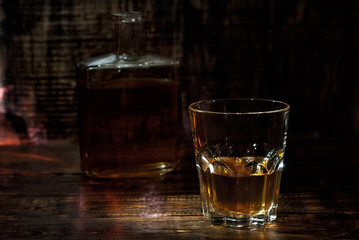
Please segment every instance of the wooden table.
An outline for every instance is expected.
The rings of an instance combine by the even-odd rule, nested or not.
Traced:
[[[131,179],[115,181],[93,181],[83,176],[79,171],[79,161],[75,154],[77,150],[70,147],[61,152],[58,144],[46,148],[33,146],[28,148],[14,147],[0,147],[0,239],[13,239],[35,238],[44,239],[230,239],[315,239],[320,238],[337,239],[359,239],[359,190],[357,177],[359,168],[358,153],[358,141],[349,141],[344,143],[331,142],[323,144],[298,144],[289,146],[286,155],[286,166],[283,174],[277,221],[263,229],[251,230],[236,230],[219,226],[213,226],[202,218],[197,176],[193,168],[193,159],[190,157],[184,160],[183,170],[174,172],[163,177],[151,179]]]

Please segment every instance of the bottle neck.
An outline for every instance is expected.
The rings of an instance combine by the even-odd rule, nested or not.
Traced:
[[[119,58],[119,60],[129,60],[129,61],[138,59],[143,53],[144,46],[143,35],[144,35],[143,30],[143,26],[142,17],[141,13],[137,12],[125,12],[123,13],[119,13],[113,14],[115,22],[114,36],[115,46],[115,52]]]

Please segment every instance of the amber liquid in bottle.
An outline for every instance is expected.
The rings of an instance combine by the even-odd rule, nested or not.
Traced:
[[[154,55],[132,56],[128,59],[126,54],[122,57],[118,54],[108,54],[79,64],[79,82],[78,86],[79,106],[79,125],[81,168],[86,175],[95,178],[109,178],[144,177],[160,175],[173,170],[177,164],[179,156],[179,142],[180,114],[177,74],[177,68],[178,62],[162,57]]]

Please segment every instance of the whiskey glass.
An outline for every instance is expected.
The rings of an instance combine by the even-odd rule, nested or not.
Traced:
[[[223,225],[234,228],[250,228],[263,226],[267,223],[275,220],[277,215],[279,189],[282,171],[284,164],[284,155],[286,144],[289,112],[290,106],[284,102],[264,99],[245,99],[229,99],[207,100],[194,103],[189,106],[196,165],[199,177],[203,214],[213,225]]]

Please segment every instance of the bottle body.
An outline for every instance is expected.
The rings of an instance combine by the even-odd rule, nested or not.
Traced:
[[[116,54],[110,54],[83,62],[78,65],[79,75],[78,81],[79,111],[79,135],[81,162],[82,171],[88,176],[95,178],[115,178],[142,177],[160,175],[173,170],[179,161],[180,109],[179,86],[177,75],[178,62],[163,57],[152,55],[145,55],[135,60],[127,61],[120,60]]]

